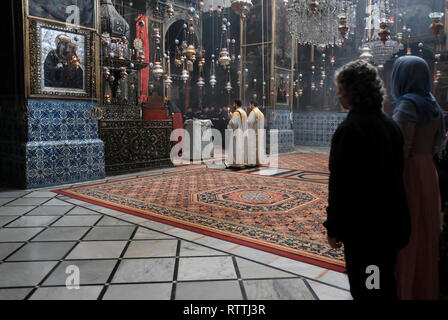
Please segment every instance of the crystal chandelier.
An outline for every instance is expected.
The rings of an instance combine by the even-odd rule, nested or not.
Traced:
[[[397,34],[397,41],[390,38],[391,33],[389,29],[389,25],[393,25],[395,23],[393,18],[390,18],[391,13],[389,1],[385,0],[380,0],[373,6],[368,6],[368,12],[369,22],[366,27],[367,34],[366,35],[366,40],[364,40],[364,45],[360,52],[362,52],[361,56],[378,66],[382,66],[400,50],[400,42],[402,39],[402,34]],[[398,7],[394,9],[398,12],[399,8]],[[368,59],[365,57],[369,56]]]
[[[342,41],[348,37],[348,33],[354,29],[356,24],[356,0],[323,0],[319,1],[303,0],[284,0],[287,12],[287,18],[290,32],[295,39],[302,45],[312,45],[324,47],[338,45],[342,43]]]
[[[379,66],[380,65],[384,65],[388,60],[392,58],[394,54],[398,52],[400,45],[398,41],[392,40],[387,40],[384,44],[381,40],[372,41],[365,44],[370,48],[370,49],[373,56],[372,61],[375,65]]]

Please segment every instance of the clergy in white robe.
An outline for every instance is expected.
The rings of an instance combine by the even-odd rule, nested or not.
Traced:
[[[245,166],[247,162],[247,151],[246,153],[247,146],[245,142],[245,135],[247,128],[247,115],[243,108],[240,100],[235,100],[233,107],[235,111],[232,113],[229,112],[229,116],[230,120],[227,127],[226,134],[226,159],[225,166],[231,168],[241,168]]]
[[[247,152],[248,166],[259,166],[263,161],[265,153],[265,142],[264,121],[264,115],[259,109],[256,102],[250,101],[250,107],[251,111],[248,117],[247,124]]]

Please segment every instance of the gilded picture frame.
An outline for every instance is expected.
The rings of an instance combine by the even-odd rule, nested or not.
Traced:
[[[96,86],[94,66],[94,44],[92,32],[88,30],[74,29],[57,24],[30,19],[29,21],[28,66],[28,96],[31,98],[61,98],[94,100],[96,97]]]

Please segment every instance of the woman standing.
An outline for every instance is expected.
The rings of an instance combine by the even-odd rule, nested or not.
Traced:
[[[411,218],[411,234],[409,244],[399,252],[396,271],[398,293],[399,299],[439,299],[438,280],[438,261],[440,230],[441,201],[440,197],[438,177],[433,158],[434,154],[438,153],[445,134],[442,112],[437,102],[431,93],[430,74],[428,64],[421,58],[413,56],[404,56],[397,60],[392,71],[391,92],[395,102],[395,106],[393,118],[399,125],[403,133],[405,142],[404,149],[405,164],[404,173],[404,179]]]

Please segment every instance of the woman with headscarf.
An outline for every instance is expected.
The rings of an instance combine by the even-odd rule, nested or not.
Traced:
[[[404,149],[405,164],[404,173],[404,179],[411,217],[411,234],[409,244],[399,252],[397,263],[396,272],[398,295],[400,299],[439,299],[438,280],[438,263],[440,228],[441,203],[438,178],[433,156],[440,151],[441,144],[444,140],[445,133],[442,112],[437,102],[431,93],[430,72],[428,65],[422,58],[411,56],[405,56],[397,59],[392,72],[391,91],[395,104],[393,118],[399,125],[403,133],[405,142]]]

